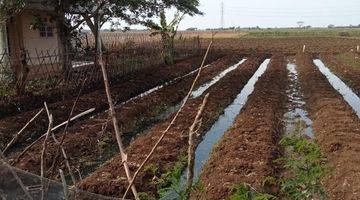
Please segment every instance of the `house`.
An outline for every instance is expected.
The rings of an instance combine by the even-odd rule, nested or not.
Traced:
[[[37,75],[44,75],[44,73],[53,72],[59,70],[60,66],[59,61],[59,56],[54,56],[55,52],[59,53],[62,49],[60,39],[57,32],[55,24],[51,18],[51,12],[54,12],[54,9],[46,5],[45,0],[25,0],[25,5],[23,9],[9,18],[6,23],[5,28],[3,28],[0,34],[1,43],[0,44],[0,52],[8,51],[10,60],[11,67],[16,75],[26,71],[29,77]],[[34,22],[41,17],[41,27],[34,28]]]

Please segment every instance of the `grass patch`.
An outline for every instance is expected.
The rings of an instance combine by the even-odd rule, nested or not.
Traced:
[[[336,37],[341,36],[344,32],[349,37],[360,37],[360,28],[347,28],[342,29],[338,28],[334,29],[321,28],[299,29],[288,29],[285,28],[281,29],[273,29],[251,30],[245,30],[246,34],[247,33],[245,37]]]

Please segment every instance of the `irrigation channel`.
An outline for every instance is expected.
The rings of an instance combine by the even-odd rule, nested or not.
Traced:
[[[199,178],[199,175],[204,165],[208,159],[211,151],[213,147],[220,139],[226,131],[230,128],[234,121],[236,117],[240,114],[241,110],[246,103],[249,96],[254,91],[254,87],[260,76],[266,71],[267,67],[270,62],[270,59],[266,59],[260,66],[258,69],[241,91],[231,105],[230,105],[224,110],[224,114],[222,114],[205,135],[202,141],[197,147],[195,153],[194,181],[197,182]],[[166,196],[161,199],[166,200],[174,200],[178,198],[178,193],[172,189]],[[180,180],[180,186],[183,190],[185,187],[187,170],[185,170]]]
[[[225,76],[232,71],[238,68],[238,66],[244,63],[247,59],[242,59],[241,61],[236,64],[233,65],[226,69],[216,76],[209,82],[202,85],[197,89],[191,92],[191,98],[197,98],[201,96],[204,92],[219,81]],[[157,122],[158,121],[166,119],[176,112],[181,106],[183,102],[186,99],[183,99],[183,100],[174,106],[169,107],[169,108],[158,116],[156,118]],[[209,66],[205,66],[204,68],[207,67]]]
[[[335,90],[336,90],[342,95],[344,99],[351,107],[355,112],[358,117],[360,118],[360,98],[354,93],[352,89],[347,86],[343,81],[330,71],[330,69],[326,67],[324,63],[320,60],[318,59],[314,59],[313,61],[323,75],[325,75],[329,82]]]
[[[286,93],[288,97],[289,101],[287,108],[288,108],[288,112],[285,113],[284,116],[285,133],[288,134],[292,133],[296,128],[298,123],[304,123],[306,126],[303,131],[308,137],[313,138],[312,121],[309,117],[308,113],[305,109],[305,102],[302,98],[298,77],[297,66],[288,59],[287,68],[288,72],[289,84]]]

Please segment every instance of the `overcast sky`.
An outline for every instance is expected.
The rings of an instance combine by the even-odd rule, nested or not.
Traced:
[[[203,28],[215,28],[220,27],[221,17],[221,2],[224,2],[224,21],[225,27],[233,26],[248,27],[260,26],[261,27],[291,27],[296,26],[296,21],[304,21],[306,25],[310,25],[314,27],[322,26],[326,26],[330,24],[341,25],[356,25],[360,24],[360,0],[200,0],[201,5],[200,10],[204,12],[204,16],[186,17],[179,28],[184,29],[191,27]]]

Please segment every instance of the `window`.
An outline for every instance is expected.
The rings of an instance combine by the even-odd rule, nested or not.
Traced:
[[[44,38],[53,37],[54,33],[53,35],[53,28],[51,22],[51,20],[47,18],[43,18],[42,20],[41,18],[41,22],[42,22],[39,28],[39,31],[40,37],[46,37]]]
[[[48,25],[45,25],[39,28],[40,37],[53,37],[53,29],[52,27]]]

